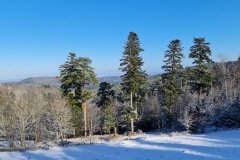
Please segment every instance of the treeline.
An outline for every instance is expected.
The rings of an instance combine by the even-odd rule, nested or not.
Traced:
[[[125,44],[119,70],[123,73],[121,84],[112,84],[105,82],[98,84],[94,70],[91,66],[92,60],[87,57],[77,57],[75,53],[70,53],[66,62],[59,67],[60,71],[60,79],[61,85],[59,90],[57,89],[45,87],[30,87],[16,86],[0,87],[0,113],[1,117],[0,129],[1,137],[9,142],[10,146],[13,146],[15,141],[20,141],[22,146],[25,147],[25,140],[34,140],[36,143],[45,140],[57,140],[65,137],[84,136],[96,134],[122,134],[128,130],[132,134],[137,131],[147,131],[164,129],[179,130],[183,130],[196,133],[204,131],[206,127],[227,128],[236,127],[240,127],[240,58],[233,62],[229,61],[222,55],[221,62],[215,63],[211,58],[211,52],[210,45],[205,38],[193,38],[193,44],[189,50],[189,57],[193,63],[193,67],[183,67],[182,60],[184,57],[181,40],[175,39],[170,42],[164,56],[165,56],[164,65],[160,66],[166,72],[156,78],[149,80],[147,74],[142,68],[144,62],[140,54],[144,49],[141,48],[139,39],[136,33],[130,32],[127,40]],[[95,85],[97,89],[88,89],[91,85]]]

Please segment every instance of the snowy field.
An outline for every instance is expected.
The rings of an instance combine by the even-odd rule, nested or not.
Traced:
[[[226,131],[197,135],[176,135],[168,136],[170,135],[148,134],[146,135],[146,139],[142,138],[135,139],[122,141],[112,142],[105,142],[100,144],[86,145],[82,145],[71,147],[54,147],[49,150],[42,150],[23,152],[4,152],[0,153],[0,160],[240,160],[240,130],[233,130],[231,131]]]

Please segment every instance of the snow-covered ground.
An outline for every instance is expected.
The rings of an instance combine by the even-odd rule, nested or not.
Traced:
[[[87,145],[83,145],[68,147],[54,147],[49,150],[42,150],[23,152],[4,152],[0,153],[0,160],[240,160],[240,130],[234,130],[230,131],[226,131],[216,132],[205,134],[197,135],[179,134],[171,135],[149,134],[146,135],[146,139],[140,138],[129,140],[120,141],[112,142],[104,142],[99,144]]]

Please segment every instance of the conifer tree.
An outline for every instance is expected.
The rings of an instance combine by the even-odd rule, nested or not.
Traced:
[[[184,57],[182,53],[183,48],[181,46],[181,41],[177,39],[176,40],[172,40],[168,46],[169,50],[165,51],[165,58],[168,58],[164,61],[166,65],[162,66],[162,69],[164,69],[167,75],[165,80],[164,83],[165,92],[166,100],[166,106],[168,110],[170,115],[169,119],[170,123],[170,125],[173,125],[173,117],[176,113],[175,114],[176,110],[174,107],[177,101],[177,99],[180,93],[180,88],[178,84],[177,86],[178,81],[181,81],[181,79],[183,72],[183,67],[181,63]]]
[[[85,136],[87,136],[87,128],[86,123],[87,125],[86,114],[86,104],[87,100],[91,98],[91,92],[86,89],[86,86],[90,84],[96,84],[97,82],[96,76],[94,72],[94,68],[90,66],[92,62],[88,57],[81,57],[77,58],[75,53],[69,53],[68,59],[67,60],[64,64],[59,67],[60,71],[60,79],[61,85],[60,87],[63,94],[70,102],[75,109],[77,108],[75,107],[81,107],[83,112],[84,120],[84,128]]]
[[[195,133],[197,130],[200,126],[203,130],[203,126],[206,120],[207,114],[206,110],[204,108],[204,99],[203,95],[204,93],[208,93],[211,87],[213,79],[213,76],[210,68],[210,64],[214,62],[210,58],[211,54],[210,43],[206,42],[204,38],[195,38],[194,36],[194,45],[190,48],[190,52],[189,57],[194,59],[193,64],[197,64],[193,68],[190,74],[191,74],[190,78],[190,85],[192,93],[197,93],[197,97],[196,106],[190,110],[191,114],[194,114],[193,121],[192,126],[191,124],[190,130],[194,131]]]
[[[111,103],[114,103],[115,93],[113,89],[111,88],[113,87],[110,83],[106,82],[101,82],[99,86],[98,92],[97,93],[98,99],[97,103],[96,103],[98,107],[100,107],[102,115],[101,118],[101,126],[104,126],[105,130],[106,130],[110,133],[111,128],[115,127],[115,123],[113,115],[113,106],[115,105]]]
[[[183,71],[183,67],[181,63],[182,62],[182,58],[184,58],[183,54],[182,53],[183,47],[181,47],[181,43],[182,44],[180,40],[176,39],[177,40],[172,40],[168,46],[169,49],[166,51],[165,52],[165,56],[163,57],[168,58],[164,61],[166,65],[162,66],[162,69],[164,69],[166,73],[173,73],[175,75],[181,75]]]
[[[120,66],[120,70],[125,73],[122,77],[121,75],[122,82],[121,85],[124,92],[126,94],[131,97],[130,98],[130,107],[131,113],[130,111],[131,125],[131,129],[132,133],[134,130],[134,118],[136,118],[137,114],[137,108],[136,104],[133,100],[134,96],[136,97],[138,92],[141,87],[145,82],[147,78],[147,74],[143,71],[141,67],[142,67],[144,63],[141,56],[140,58],[140,52],[144,51],[140,46],[140,42],[137,34],[133,32],[129,32],[128,39],[124,48],[123,56],[121,60]]]
[[[196,64],[196,66],[193,70],[192,76],[191,87],[192,91],[196,91],[198,94],[199,96],[202,92],[203,93],[207,92],[212,83],[212,75],[211,70],[210,70],[208,65],[207,64],[213,63],[212,59],[210,59],[211,54],[211,50],[209,46],[211,44],[205,41],[205,37],[203,38],[195,38],[194,36],[194,44],[190,49],[190,51],[189,58],[193,58],[194,59],[193,64]]]
[[[113,89],[111,88],[114,86],[107,82],[101,82],[99,86],[99,87],[97,94],[98,98],[99,96],[99,101],[97,102],[97,106],[102,108],[103,110],[106,106],[110,105],[111,101],[111,99],[115,98],[115,93]]]

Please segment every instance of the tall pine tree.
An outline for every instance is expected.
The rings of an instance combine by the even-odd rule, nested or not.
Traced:
[[[81,107],[83,112],[84,120],[84,133],[86,137],[87,135],[87,128],[86,123],[87,125],[86,114],[86,104],[87,100],[91,98],[91,92],[86,89],[86,86],[90,84],[96,84],[97,82],[96,76],[94,72],[94,68],[90,66],[92,62],[88,57],[81,57],[77,58],[75,53],[69,53],[68,59],[67,60],[64,64],[59,67],[60,71],[60,79],[61,85],[60,87],[63,94],[70,102],[74,108],[79,107]]]
[[[213,63],[212,59],[210,59],[211,54],[211,50],[209,46],[211,44],[205,41],[205,37],[203,38],[195,38],[194,36],[194,44],[190,49],[190,51],[189,58],[193,58],[194,59],[193,64],[196,64],[196,67],[194,67],[192,75],[191,86],[192,91],[196,91],[198,94],[199,95],[208,91],[210,86],[211,86],[213,78],[212,79],[212,74],[208,64]]]
[[[181,46],[181,41],[177,39],[176,40],[172,40],[168,46],[169,50],[165,51],[165,56],[163,56],[167,59],[164,61],[165,63],[166,64],[162,66],[162,70],[163,68],[167,74],[167,75],[164,81],[164,88],[166,99],[166,106],[168,110],[169,114],[169,125],[173,126],[175,121],[174,117],[176,114],[176,109],[174,108],[181,90],[180,89],[180,85],[177,84],[181,84],[181,78],[183,75],[183,67],[181,63],[184,57],[182,53],[183,48]]]
[[[126,94],[131,97],[130,98],[130,107],[131,113],[130,111],[131,123],[131,130],[133,133],[134,129],[134,118],[136,118],[137,114],[137,108],[136,104],[133,100],[133,96],[137,97],[136,93],[137,94],[141,87],[145,82],[147,78],[147,74],[143,71],[141,67],[142,67],[144,63],[142,59],[143,58],[139,56],[140,52],[144,51],[140,46],[140,42],[137,34],[133,32],[129,32],[128,39],[124,48],[123,57],[120,61],[121,61],[120,66],[120,70],[125,73],[122,77],[121,75],[122,82],[121,85],[124,92]]]
[[[208,93],[212,85],[213,77],[213,75],[210,68],[210,64],[214,62],[210,58],[211,54],[210,43],[206,42],[204,38],[195,38],[194,36],[194,45],[190,48],[190,52],[189,57],[194,59],[193,64],[197,64],[191,70],[190,80],[190,84],[192,93],[197,93],[197,102],[195,107],[190,110],[191,114],[194,114],[194,116],[192,124],[190,128],[195,133],[200,126],[203,130],[203,127],[208,113],[207,112],[205,108],[206,106],[204,103],[204,96],[207,96],[203,93]]]

